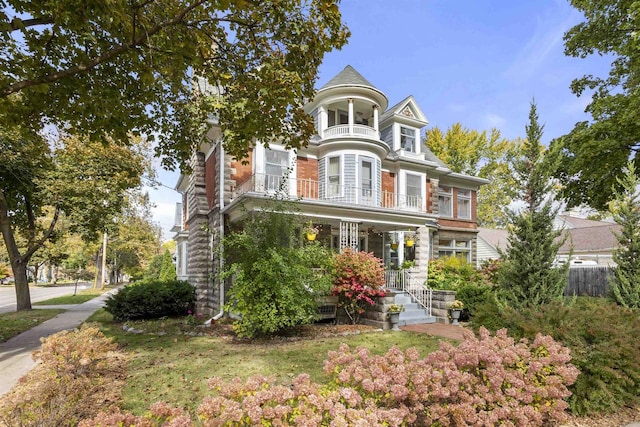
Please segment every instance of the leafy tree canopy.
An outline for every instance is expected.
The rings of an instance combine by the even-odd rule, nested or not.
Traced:
[[[513,162],[523,146],[521,140],[508,140],[501,137],[499,130],[493,128],[488,136],[486,131],[469,130],[459,123],[455,123],[444,134],[437,126],[427,130],[424,141],[431,151],[455,172],[478,176],[490,180],[489,184],[482,186],[478,194],[478,222],[480,226],[495,228],[502,228],[506,226],[507,220],[505,209],[511,202],[514,195]]]
[[[313,132],[312,120],[301,110],[305,100],[312,97],[318,68],[326,52],[345,45],[349,32],[342,23],[337,0],[280,0],[276,1],[180,0],[113,1],[41,0],[0,0],[0,127],[20,123],[30,131],[40,131],[46,123],[70,134],[87,135],[93,141],[102,140],[105,134],[117,141],[128,141],[129,132],[159,134],[158,153],[166,156],[163,161],[170,167],[187,159],[193,142],[199,140],[206,120],[213,112],[222,126],[229,153],[241,159],[255,139],[284,141],[292,148],[306,143]],[[199,98],[187,83],[194,81],[194,76],[199,76]],[[212,91],[205,88],[205,82],[225,89]]]
[[[562,149],[563,161],[556,175],[565,186],[561,194],[571,206],[588,205],[599,210],[606,210],[607,204],[613,197],[612,189],[621,190],[620,179],[629,159],[633,157],[636,167],[640,166],[640,114],[640,3],[635,0],[571,0],[572,5],[584,14],[585,21],[571,28],[565,35],[565,53],[571,56],[583,58],[593,54],[609,55],[613,58],[608,77],[586,75],[573,81],[570,89],[578,96],[588,96],[585,92],[592,93],[592,100],[586,110],[594,120],[577,123],[572,132],[552,142]]]

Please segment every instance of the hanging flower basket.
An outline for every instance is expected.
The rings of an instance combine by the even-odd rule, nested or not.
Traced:
[[[398,249],[399,245],[399,243],[397,242],[392,242],[391,245],[391,249],[395,250],[394,251]]]
[[[405,241],[405,245],[408,247],[413,247],[415,243],[416,242],[412,239],[408,239]]]
[[[314,241],[316,238],[319,231],[318,227],[314,226],[312,222],[310,220],[309,223],[305,225],[304,230],[303,230],[305,234],[308,241]]]

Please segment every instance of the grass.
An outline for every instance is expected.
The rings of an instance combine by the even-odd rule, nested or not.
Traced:
[[[277,377],[278,383],[287,384],[300,373],[309,373],[313,381],[323,382],[325,378],[322,369],[328,351],[337,350],[341,343],[347,343],[350,347],[365,346],[375,354],[383,354],[394,345],[404,349],[414,346],[424,355],[438,348],[439,339],[412,332],[374,332],[328,338],[280,339],[253,341],[239,341],[228,335],[189,336],[179,332],[187,328],[185,318],[142,322],[128,322],[129,326],[149,332],[163,330],[167,335],[160,335],[148,333],[138,334],[123,331],[120,323],[115,323],[107,312],[100,310],[88,320],[98,322],[105,335],[112,337],[126,351],[129,361],[128,376],[124,393],[124,409],[141,415],[156,401],[164,401],[193,411],[208,393],[206,382],[211,377],[218,376],[228,381],[235,377],[244,379],[257,374]],[[218,324],[213,328],[222,328]]]
[[[34,303],[33,305],[58,305],[79,304],[83,303],[92,299],[104,293],[110,289],[99,290],[101,289],[86,289],[80,291],[75,295],[70,295],[52,298],[50,299]]]
[[[41,323],[54,317],[65,310],[57,309],[38,309],[36,310],[32,310],[16,312],[4,313],[0,314],[0,342],[4,342],[17,335],[36,326]]]

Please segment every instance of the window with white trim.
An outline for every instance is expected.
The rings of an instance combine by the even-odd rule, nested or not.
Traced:
[[[273,191],[280,189],[282,181],[287,175],[289,164],[289,153],[286,151],[278,151],[267,149],[265,152],[265,186],[266,190]]]
[[[448,257],[455,257],[463,259],[469,263],[471,260],[471,240],[445,239],[440,239],[439,246],[439,253],[438,251],[439,258]]]
[[[457,189],[457,214],[458,218],[465,219],[471,219],[471,191],[469,190]]]
[[[438,194],[439,210],[440,216],[447,217],[452,217],[453,214],[452,209],[452,188],[450,187],[438,186]]]
[[[327,180],[328,190],[327,192],[329,197],[339,196],[341,194],[340,169],[340,156],[335,156],[328,159],[327,170]]]
[[[372,198],[373,182],[373,162],[369,160],[362,159],[360,163],[360,180],[362,192],[362,196],[368,199]]]
[[[412,208],[416,208],[416,209],[421,207],[422,185],[422,180],[420,175],[416,175],[407,173],[406,176],[406,206]]]
[[[400,129],[400,144],[402,149],[408,152],[417,153],[416,146],[416,133],[415,129],[413,129],[401,126]]]

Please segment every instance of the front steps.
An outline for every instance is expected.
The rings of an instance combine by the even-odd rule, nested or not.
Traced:
[[[398,325],[400,326],[416,324],[432,323],[436,323],[436,318],[433,316],[429,316],[428,311],[414,301],[412,297],[409,294],[401,292],[394,295],[394,304],[402,304],[406,310],[400,313]]]

